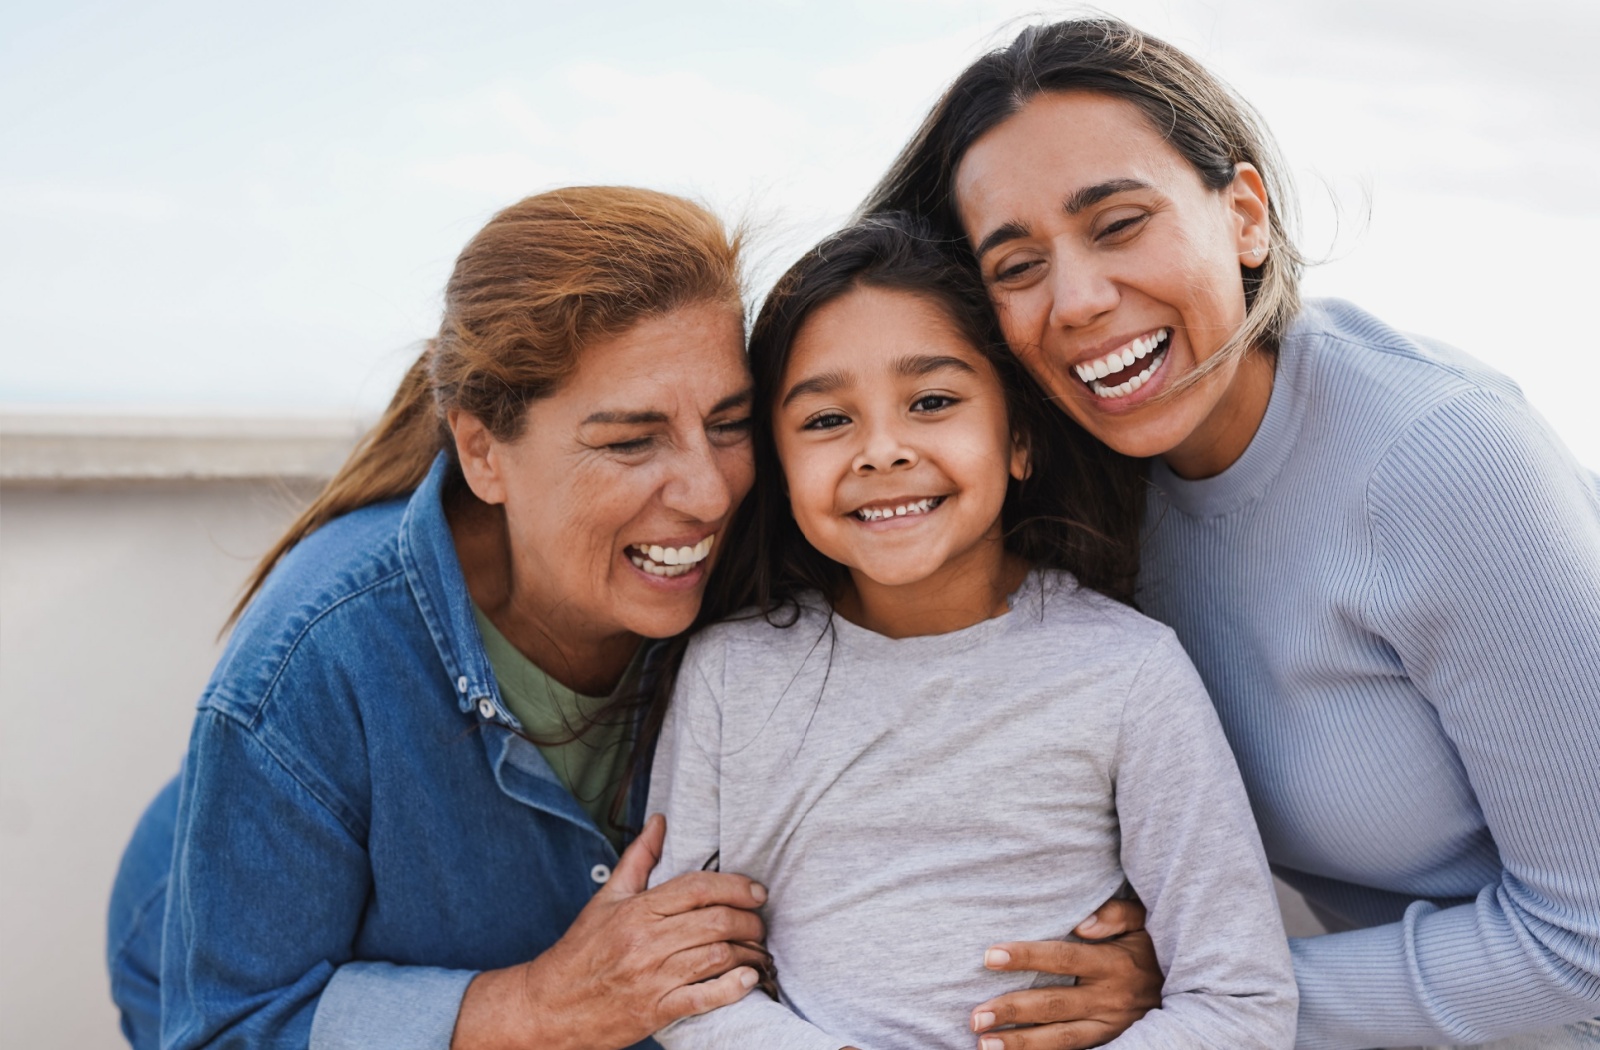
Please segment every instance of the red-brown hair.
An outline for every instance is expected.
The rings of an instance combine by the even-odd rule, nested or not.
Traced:
[[[529,403],[554,393],[575,370],[584,347],[595,339],[617,334],[641,320],[696,303],[717,302],[742,311],[738,261],[739,243],[710,212],[693,202],[663,193],[627,187],[572,187],[532,196],[496,214],[460,253],[446,288],[444,315],[438,332],[406,375],[385,412],[330,481],[256,566],[229,621],[238,618],[281,557],[317,528],[344,513],[412,492],[424,478],[439,451],[452,447],[444,418],[453,409],[479,418],[495,437],[508,441],[519,435]]]

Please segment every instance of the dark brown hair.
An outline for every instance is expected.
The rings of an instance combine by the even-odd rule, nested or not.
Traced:
[[[928,225],[901,213],[877,214],[825,239],[796,262],[768,295],[752,330],[749,356],[754,380],[753,431],[757,484],[735,519],[710,581],[700,620],[705,624],[747,607],[783,620],[801,592],[814,589],[833,599],[846,578],[846,570],[810,545],[791,515],[771,424],[797,334],[818,308],[861,287],[907,292],[936,305],[994,366],[1004,388],[1012,428],[1028,447],[1032,472],[1025,481],[1011,480],[1001,514],[1006,548],[1031,564],[1070,571],[1080,583],[1124,602],[1131,602],[1137,562],[1136,539],[1142,516],[1141,464],[1098,443],[1068,416],[1049,407],[1042,391],[1004,346],[981,281],[962,253],[941,242]]]
[[[954,196],[954,180],[961,161],[975,141],[1045,92],[1088,91],[1120,99],[1133,105],[1215,192],[1232,185],[1238,163],[1249,163],[1259,171],[1268,189],[1269,253],[1259,266],[1240,266],[1247,311],[1242,327],[1223,349],[1169,391],[1174,395],[1255,346],[1274,353],[1299,306],[1298,284],[1304,262],[1291,237],[1291,190],[1269,132],[1251,107],[1190,56],[1163,41],[1111,18],[1088,18],[1027,27],[1007,46],[979,58],[956,78],[864,204],[861,212],[906,211],[930,221],[939,236],[966,243]]]

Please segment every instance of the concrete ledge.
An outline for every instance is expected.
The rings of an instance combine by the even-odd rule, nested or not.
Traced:
[[[0,482],[7,484],[51,485],[87,482],[193,481],[268,479],[320,481],[332,476],[371,422],[342,416],[195,415],[133,412],[103,413],[0,406]]]

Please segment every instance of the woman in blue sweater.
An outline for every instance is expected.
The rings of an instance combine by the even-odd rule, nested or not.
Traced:
[[[1449,347],[1399,333],[1346,302],[1301,303],[1296,290],[1301,261],[1286,235],[1284,190],[1268,137],[1245,106],[1188,56],[1119,22],[1087,19],[1032,28],[958,76],[866,207],[915,211],[972,252],[1014,351],[1070,417],[1127,460],[1127,485],[1147,487],[1148,517],[1139,592],[1142,608],[1175,628],[1203,675],[1241,765],[1270,860],[1334,932],[1293,942],[1301,1002],[1299,1045],[1308,1049],[1493,1043],[1513,1048],[1600,1046],[1600,936],[1600,483],[1563,448],[1509,381]],[[1018,992],[973,1011],[984,1050],[1088,1045],[1043,993]],[[1050,945],[1004,945],[1010,968],[1052,970]]]

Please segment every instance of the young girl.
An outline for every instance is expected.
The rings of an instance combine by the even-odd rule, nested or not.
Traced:
[[[758,994],[658,1033],[668,1050],[814,1050],[971,1047],[994,1021],[972,1006],[1030,979],[988,970],[985,949],[997,940],[1059,939],[1126,882],[1143,902],[1165,980],[1162,1003],[1111,1044],[1120,1047],[1292,1047],[1297,998],[1266,864],[1236,768],[1201,683],[1171,632],[1126,606],[1134,507],[1107,505],[1095,471],[1114,468],[1087,455],[1058,412],[1027,410],[1044,402],[998,345],[983,290],[906,219],[888,215],[830,237],[796,264],[770,295],[752,336],[758,483],[720,568],[752,608],[695,636],[684,659],[657,753],[649,808],[667,815],[668,835],[654,881],[709,866],[748,874],[769,889],[765,918],[781,999]],[[1078,479],[1070,493],[1034,491],[1033,473]],[[1004,1045],[999,1032],[981,1037],[983,1050]]]

